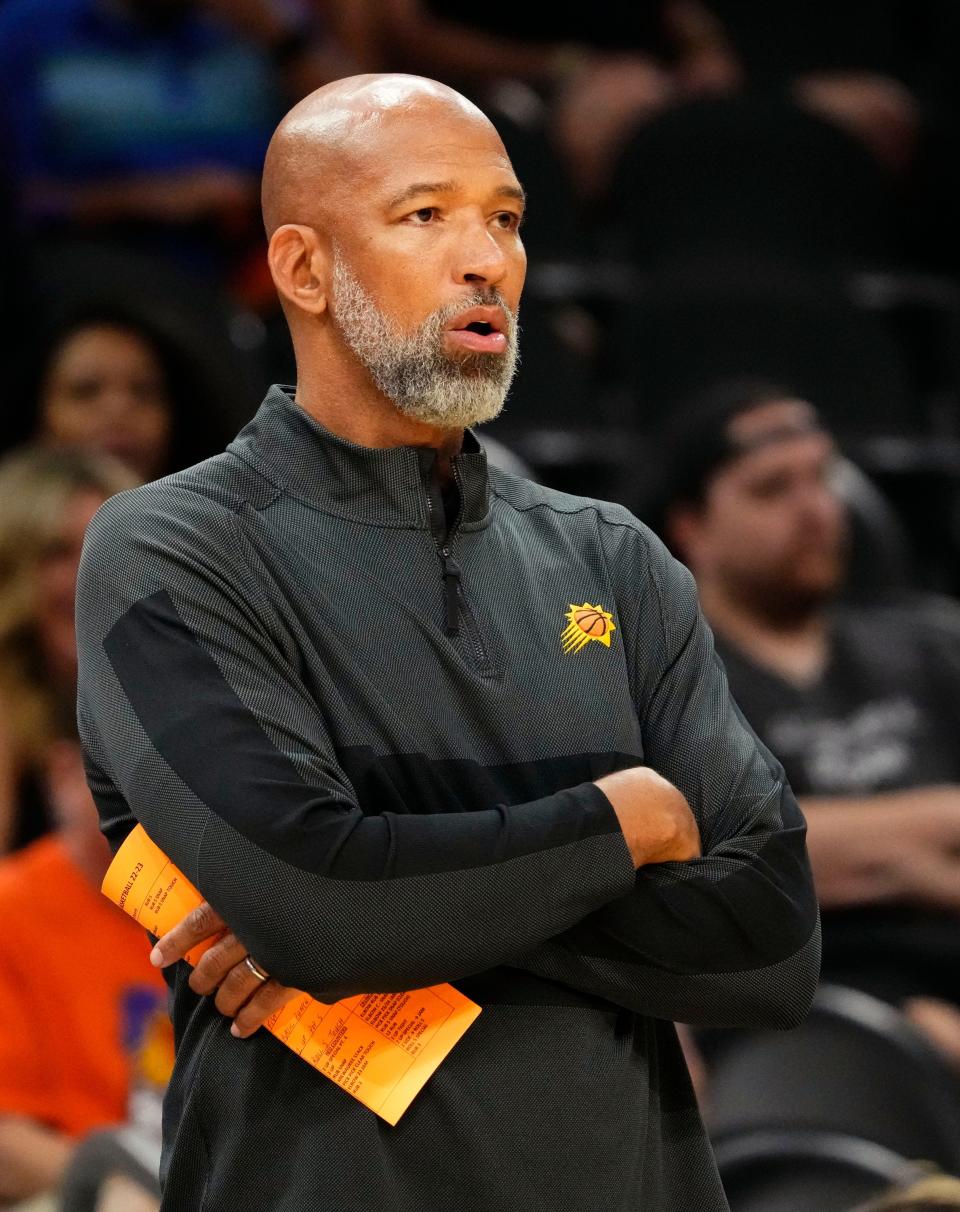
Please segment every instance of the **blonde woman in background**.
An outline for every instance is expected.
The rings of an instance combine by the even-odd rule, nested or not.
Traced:
[[[49,745],[56,738],[74,734],[76,680],[76,649],[74,629],[74,596],[77,567],[86,526],[100,505],[110,496],[137,483],[132,473],[108,456],[77,451],[28,447],[10,454],[0,462],[0,854],[16,849],[47,830],[50,824],[39,777]]]

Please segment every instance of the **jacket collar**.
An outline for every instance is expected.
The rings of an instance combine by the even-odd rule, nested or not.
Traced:
[[[273,385],[256,414],[227,448],[281,489],[290,492],[339,517],[377,525],[429,529],[428,491],[436,456],[433,450],[418,447],[370,448],[354,444],[326,429],[294,402],[294,388]],[[461,499],[458,529],[475,529],[485,524],[489,511],[487,456],[471,430],[465,432],[462,452],[451,460]]]

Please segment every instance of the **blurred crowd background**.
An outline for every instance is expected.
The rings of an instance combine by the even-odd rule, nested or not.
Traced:
[[[287,107],[323,82],[360,71],[406,70],[448,81],[479,103],[498,125],[531,202],[523,234],[531,264],[521,315],[522,366],[503,417],[483,432],[492,455],[559,489],[622,501],[653,525],[694,573],[740,708],[786,769],[806,812],[825,933],[824,983],[808,1025],[793,1034],[685,1034],[685,1043],[734,1212],[960,1207],[960,986],[960,241],[960,6],[953,0],[650,0],[477,9],[431,0],[0,0],[0,326],[7,348],[0,478],[0,1205],[133,1212],[157,1207],[158,1105],[172,1056],[162,982],[148,966],[142,934],[96,892],[107,859],[75,742],[73,592],[84,527],[108,495],[215,454],[255,410],[268,384],[293,382],[292,352],[266,267],[258,199],[259,168],[272,129]]]

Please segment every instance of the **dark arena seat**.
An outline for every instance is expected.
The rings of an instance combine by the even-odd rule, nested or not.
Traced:
[[[888,265],[894,252],[889,182],[861,145],[834,126],[772,94],[758,93],[723,99],[699,100],[672,108],[636,131],[621,153],[604,220],[610,229],[604,240],[610,252],[622,254],[642,268],[663,266],[683,257],[721,250],[730,258],[746,255],[789,259],[826,266]]]
[[[862,992],[827,984],[819,989],[808,1020],[794,1032],[740,1033],[718,1053],[711,1077],[707,1120],[733,1212],[838,1212],[899,1179],[909,1162],[931,1162],[948,1172],[960,1172],[960,1101],[955,1080],[926,1041],[895,1008]]]
[[[715,1152],[732,1212],[847,1212],[863,1202],[891,1188],[922,1177],[926,1170],[883,1147],[841,1133],[795,1132],[757,1132],[717,1145]]]
[[[663,273],[646,275],[639,279],[631,301],[615,310],[605,331],[612,376],[628,384],[636,411],[635,424],[640,430],[655,430],[674,405],[720,381],[750,375],[787,383],[817,403],[828,423],[842,440],[866,433],[908,436],[925,431],[926,419],[902,354],[883,320],[851,299],[844,278],[775,262],[726,264],[690,260]]]

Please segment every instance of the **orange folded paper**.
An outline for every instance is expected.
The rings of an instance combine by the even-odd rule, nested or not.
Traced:
[[[480,1007],[447,983],[410,992],[359,994],[330,1005],[301,994],[268,1019],[265,1026],[277,1039],[393,1126],[480,1012]],[[119,849],[102,884],[103,893],[156,937],[166,933],[204,898],[138,825]],[[193,965],[215,939],[196,946],[186,958]]]

